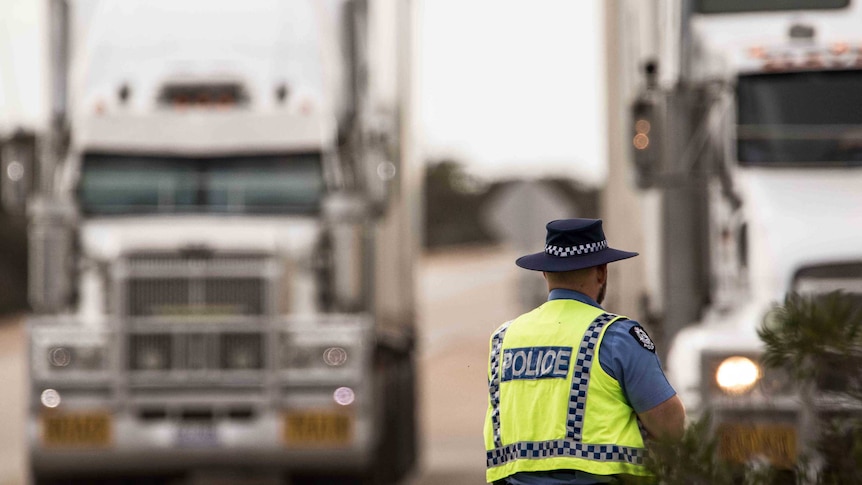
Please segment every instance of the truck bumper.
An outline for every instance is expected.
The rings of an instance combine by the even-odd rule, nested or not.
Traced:
[[[111,416],[111,430],[109,442],[103,445],[63,446],[46,443],[44,419],[39,415],[29,421],[30,465],[35,476],[62,476],[113,473],[179,473],[203,469],[236,468],[274,469],[286,471],[305,471],[326,470],[341,473],[360,472],[369,468],[374,458],[374,439],[368,423],[354,419],[350,442],[335,445],[322,442],[303,444],[289,444],[284,437],[284,419],[282,415],[271,413],[252,420],[207,423],[147,422],[131,416]]]

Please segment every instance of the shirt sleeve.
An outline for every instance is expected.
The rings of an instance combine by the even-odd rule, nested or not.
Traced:
[[[603,370],[620,383],[623,393],[635,411],[639,413],[649,410],[662,403],[676,394],[663,372],[659,359],[653,349],[649,350],[632,329],[640,326],[635,320],[614,321],[607,329],[600,345],[599,362]]]

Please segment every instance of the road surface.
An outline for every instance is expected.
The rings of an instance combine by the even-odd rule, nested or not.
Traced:
[[[482,438],[483,421],[487,404],[486,363],[489,336],[495,328],[518,313],[516,253],[503,248],[477,247],[446,251],[423,256],[418,263],[418,304],[420,345],[419,364],[419,394],[421,427],[420,442],[422,449],[421,465],[405,485],[426,485],[437,484],[460,485],[484,483],[484,448]],[[20,318],[12,318],[0,323],[0,381],[3,387],[0,396],[0,485],[24,485],[26,481],[24,440],[25,392],[25,361],[26,351],[23,326]]]
[[[25,472],[24,428],[25,416],[25,360],[26,352],[24,330],[21,318],[13,317],[0,321],[0,385],[2,389],[0,393],[0,485],[22,485],[26,483]]]
[[[421,338],[420,359],[420,411],[422,426],[421,441],[424,455],[416,485],[447,484],[455,485],[484,483],[484,446],[482,437],[484,417],[487,406],[487,360],[489,335],[503,322],[517,316],[519,311],[517,289],[518,268],[513,264],[517,254],[502,248],[480,247],[423,256],[419,266],[419,325]]]

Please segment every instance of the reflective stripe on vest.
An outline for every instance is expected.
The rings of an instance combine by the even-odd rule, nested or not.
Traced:
[[[489,389],[492,406],[491,421],[492,419],[494,434],[494,443],[496,447],[502,446],[500,431],[499,412],[500,387],[501,377],[501,352],[504,336],[508,327],[514,320],[510,320],[502,325],[492,337],[492,350],[490,358],[490,369],[492,378],[489,384]]]
[[[516,442],[503,446],[500,431],[499,407],[501,375],[501,356],[504,336],[511,322],[506,322],[492,337],[492,346],[490,358],[491,379],[489,386],[492,424],[495,449],[486,451],[487,467],[495,467],[517,459],[538,459],[552,457],[568,457],[605,462],[620,462],[642,466],[647,452],[644,448],[630,447],[613,444],[600,444],[582,443],[582,437],[590,372],[595,353],[603,328],[618,316],[603,312],[588,327],[579,346],[573,369],[567,419],[567,435],[565,439],[533,442]]]

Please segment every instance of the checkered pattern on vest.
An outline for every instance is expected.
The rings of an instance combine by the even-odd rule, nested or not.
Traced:
[[[536,442],[517,442],[502,446],[500,435],[499,403],[500,397],[500,364],[503,338],[511,322],[507,322],[492,336],[491,365],[491,380],[489,384],[489,390],[491,394],[491,417],[495,449],[486,452],[486,467],[495,467],[516,459],[536,459],[563,456],[599,461],[624,462],[636,465],[643,465],[646,457],[646,449],[609,444],[590,444],[582,442],[582,435],[590,373],[602,329],[618,316],[604,312],[592,322],[585,332],[575,359],[568,405],[567,434],[565,439]]]

